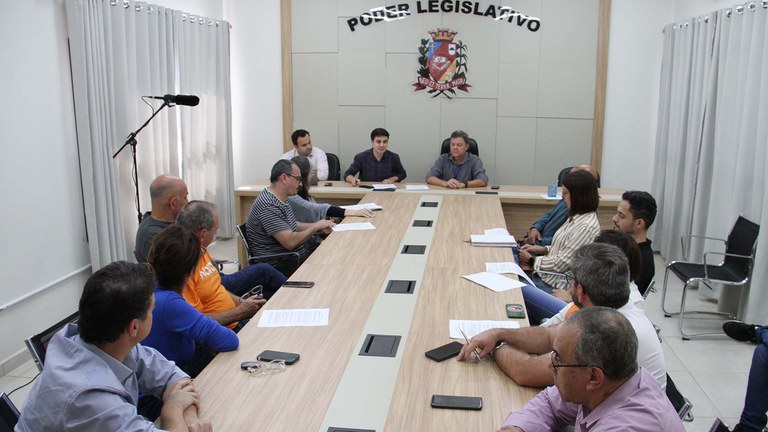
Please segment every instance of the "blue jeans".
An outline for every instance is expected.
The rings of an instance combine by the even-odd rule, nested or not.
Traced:
[[[558,313],[567,303],[550,294],[549,294],[538,288],[530,285],[526,285],[521,288],[528,314],[529,321],[531,325],[539,325],[543,320],[551,317]],[[536,278],[532,278],[535,282]]]
[[[740,424],[744,431],[753,431],[758,432],[763,430],[768,420],[766,413],[768,410],[768,390],[768,327],[759,327],[756,331],[756,337],[758,344],[755,349],[750,369],[744,407],[740,420]]]
[[[234,295],[241,296],[257,285],[262,285],[264,298],[268,299],[284,284],[287,279],[284,275],[267,264],[261,263],[257,263],[246,267],[239,271],[231,274],[221,274],[221,281],[225,288]]]

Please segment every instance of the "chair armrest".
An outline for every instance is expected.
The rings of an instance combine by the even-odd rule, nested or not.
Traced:
[[[708,279],[707,268],[707,263],[706,259],[708,254],[716,255],[720,255],[726,257],[726,256],[740,258],[745,258],[753,260],[755,255],[744,255],[728,253],[712,251],[708,251],[703,254],[703,259],[705,278]]]
[[[713,240],[722,241],[725,247],[727,247],[727,242],[725,239],[712,237],[704,236],[690,234],[686,234],[681,236],[681,244],[683,255],[683,260],[688,260],[688,256],[690,249],[690,239],[695,238]],[[686,246],[685,239],[689,240]]]
[[[238,271],[241,270],[241,266],[238,260],[218,260],[214,259],[212,260],[214,264],[217,267],[221,273],[223,270],[224,265],[229,264],[233,264],[237,266]]]
[[[290,251],[292,252],[287,252],[252,256],[248,258],[250,264],[258,262],[266,258],[270,258],[286,256],[295,256],[296,260],[296,268],[298,268],[300,264],[300,256],[298,252]]]

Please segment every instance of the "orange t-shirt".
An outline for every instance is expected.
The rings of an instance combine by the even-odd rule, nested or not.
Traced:
[[[213,263],[207,250],[203,249],[203,254],[199,261],[195,270],[187,281],[183,290],[183,296],[186,301],[196,309],[204,314],[228,311],[235,308],[236,306],[230,294],[221,283],[221,278],[217,269]],[[236,321],[227,327],[234,328],[237,324]]]

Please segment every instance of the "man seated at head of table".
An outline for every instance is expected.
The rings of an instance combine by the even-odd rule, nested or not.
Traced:
[[[617,207],[617,212],[612,219],[614,229],[625,232],[634,238],[640,249],[642,260],[642,269],[636,283],[641,294],[644,294],[655,275],[655,268],[653,252],[651,248],[651,240],[647,238],[647,231],[655,220],[657,209],[656,201],[648,192],[640,191],[626,191]]]
[[[554,235],[560,227],[564,224],[568,217],[568,207],[564,199],[561,199],[551,210],[547,212],[534,223],[529,230],[524,240],[526,244],[544,246],[552,245]],[[587,171],[597,180],[598,174],[594,167],[587,165],[577,165],[572,168],[570,172],[581,171]]]
[[[300,262],[306,260],[311,252],[305,245],[318,231],[328,235],[335,224],[329,220],[322,220],[312,223],[297,222],[294,214],[288,201],[288,197],[297,193],[302,181],[301,172],[298,166],[291,161],[279,160],[272,168],[270,178],[270,186],[262,190],[251,207],[246,224],[246,234],[250,248],[249,255],[255,257],[278,254],[284,255],[267,257],[263,261],[289,277],[295,270],[295,258],[285,252],[295,252],[299,254]]]
[[[178,213],[188,200],[188,187],[180,178],[168,175],[160,175],[151,182],[149,191],[151,199],[152,211],[144,213],[136,234],[134,255],[139,263],[145,263],[153,239],[156,235],[174,222]]]
[[[636,361],[651,373],[662,388],[666,388],[666,372],[663,352],[653,325],[642,310],[633,305],[630,298],[628,261],[624,253],[615,245],[600,243],[591,243],[581,247],[575,252],[573,260],[571,291],[573,302],[582,309],[594,306],[603,306],[616,309],[631,322],[639,341]],[[491,329],[473,337],[459,355],[458,360],[469,360],[474,349],[479,349],[482,357],[490,355],[503,372],[520,385],[538,387],[552,385],[554,380],[549,368],[550,364],[549,353],[552,349],[552,342],[562,329],[561,324],[550,327],[531,327],[516,329]]]
[[[426,180],[428,184],[454,189],[473,187],[484,187],[489,183],[489,179],[485,172],[481,159],[477,156],[468,152],[469,146],[469,135],[460,129],[452,133],[450,137],[450,152],[439,156],[432,167],[426,175]]]
[[[311,137],[308,131],[301,129],[292,132],[291,139],[294,149],[283,154],[282,159],[289,160],[297,156],[302,156],[308,158],[310,165],[310,181],[314,175],[316,180],[324,181],[328,179],[329,173],[329,167],[326,153],[319,148],[312,145]]]
[[[148,257],[148,262],[154,271],[157,283],[155,289],[155,304],[153,312],[154,319],[149,334],[144,341],[145,345],[155,348],[167,358],[175,362],[194,379],[219,351],[232,351],[239,347],[239,339],[233,331],[204,315],[188,303],[181,295],[186,282],[200,259],[200,242],[192,231],[180,224],[174,224],[156,236]]]
[[[219,226],[219,217],[215,204],[204,201],[190,201],[179,213],[176,224],[186,227],[196,235],[201,245],[201,255],[196,267],[186,282],[182,294],[185,300],[196,309],[215,321],[236,331],[238,321],[250,319],[264,304],[265,300],[252,297],[242,300],[241,296],[258,285],[262,285],[264,296],[268,299],[280,288],[287,279],[284,275],[267,264],[261,263],[250,265],[232,274],[221,274],[213,263],[207,249],[215,237]]]
[[[157,431],[152,422],[138,413],[139,394],[151,395],[161,399],[160,426],[166,431],[187,431],[190,424],[195,431],[210,430],[210,424],[196,418],[200,400],[189,377],[154,349],[141,345],[153,325],[154,289],[154,277],[146,265],[122,261],[109,264],[92,275],[85,284],[79,304],[79,320],[77,324],[68,324],[52,338],[47,348],[45,367],[26,400],[21,416],[15,430],[22,432],[41,432],[69,430],[101,432],[101,431]]]
[[[386,129],[382,128],[376,128],[370,133],[371,141],[371,148],[355,155],[352,163],[343,175],[345,181],[354,186],[358,186],[361,181],[368,182],[384,183],[387,184],[403,181],[406,177],[406,172],[400,160],[399,155],[388,150],[389,139],[390,135]],[[359,173],[359,178],[354,177]]]
[[[549,372],[555,385],[543,390],[520,411],[510,413],[500,430],[505,431],[531,432],[561,430],[566,426],[573,426],[575,432],[596,432],[619,431],[642,432],[681,432],[685,430],[677,413],[654,377],[637,362],[638,340],[631,324],[623,315],[609,308],[591,307],[574,313],[562,324],[562,328],[554,338],[551,353],[547,354]]]

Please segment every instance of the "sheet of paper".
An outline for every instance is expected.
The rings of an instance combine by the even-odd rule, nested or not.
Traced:
[[[466,334],[467,338],[471,338],[484,331],[495,328],[508,328],[512,329],[521,328],[518,322],[513,320],[503,321],[479,320],[449,320],[449,334],[451,338],[465,341],[460,331],[462,331]]]
[[[495,292],[501,292],[524,286],[525,284],[521,282],[496,273],[485,272],[462,276],[464,278],[481,285]]]
[[[329,322],[329,309],[297,309],[275,310],[265,310],[259,319],[258,327],[284,327],[307,326],[327,326]]]
[[[472,246],[485,247],[512,247],[517,244],[514,236],[508,235],[477,235],[473,234],[469,236]]]
[[[429,190],[428,186],[427,185],[413,184],[407,184],[406,187],[407,190]]]
[[[486,263],[486,270],[487,272],[503,274],[504,273],[510,273],[515,274],[525,279],[530,285],[535,286],[535,285],[522,268],[517,264],[513,262],[496,262],[494,263]]]
[[[335,225],[332,229],[334,231],[347,231],[368,230],[372,230],[377,228],[370,222],[364,222],[362,223],[347,223]]]
[[[375,211],[381,210],[384,208],[379,205],[375,203],[366,203],[362,204],[342,206],[341,207],[341,208],[351,210],[355,210],[370,209],[368,210]]]
[[[376,190],[396,190],[397,186],[393,184],[373,184],[373,189]]]
[[[489,236],[510,236],[510,234],[507,230],[506,228],[491,228],[493,229],[488,229],[484,230],[484,235]]]
[[[545,199],[548,200],[558,200],[558,201],[562,199],[562,195],[558,195],[554,197],[551,197],[545,194],[541,194],[540,196]]]

